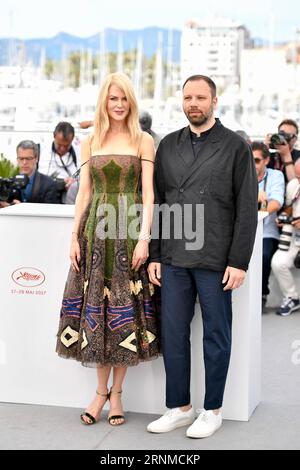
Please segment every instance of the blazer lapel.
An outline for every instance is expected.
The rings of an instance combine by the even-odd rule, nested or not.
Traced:
[[[186,172],[181,181],[181,186],[208,160],[220,149],[221,145],[221,138],[223,131],[223,125],[217,125],[211,132],[208,136],[203,150],[200,155],[198,154],[191,165],[188,167]]]
[[[189,166],[193,164],[195,160],[190,134],[190,130],[189,126],[184,129],[180,138],[177,150],[180,156],[183,160],[185,164]]]

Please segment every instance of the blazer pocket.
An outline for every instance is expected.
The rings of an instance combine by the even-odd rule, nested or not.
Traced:
[[[210,181],[210,194],[220,201],[226,203],[231,203],[233,195],[232,188],[232,177],[231,172],[227,172],[213,171]]]

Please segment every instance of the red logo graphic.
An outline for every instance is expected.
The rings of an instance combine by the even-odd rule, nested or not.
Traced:
[[[20,268],[13,272],[12,277],[13,281],[18,285],[24,287],[35,287],[39,286],[45,282],[45,275],[39,270],[35,268],[29,267],[23,267],[25,268]]]

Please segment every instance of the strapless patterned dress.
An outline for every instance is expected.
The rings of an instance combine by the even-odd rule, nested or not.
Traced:
[[[93,194],[90,202],[81,219],[78,237],[81,251],[80,272],[76,272],[70,267],[65,287],[60,314],[56,351],[60,357],[74,359],[86,366],[94,367],[109,366],[120,367],[137,365],[140,361],[147,361],[155,358],[161,353],[158,334],[160,302],[158,289],[149,282],[146,263],[137,272],[131,269],[132,256],[137,241],[136,236],[130,236],[129,224],[136,224],[138,233],[139,227],[137,216],[142,202],[139,188],[141,172],[141,158],[135,155],[93,155],[89,162],[93,185]],[[115,218],[115,236],[102,236],[110,216]],[[106,207],[113,208],[115,215],[107,214]]]

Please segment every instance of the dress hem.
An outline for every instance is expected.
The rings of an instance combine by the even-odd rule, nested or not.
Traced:
[[[75,357],[61,354],[62,353],[57,353],[58,357],[65,359],[73,360],[79,363],[83,366],[89,368],[115,367],[133,367],[138,365],[141,363],[149,362],[158,359],[158,358],[163,356],[162,353],[157,353],[157,354],[147,358],[140,358],[136,361],[131,363],[121,363],[107,362],[103,363],[87,362],[83,362]]]

